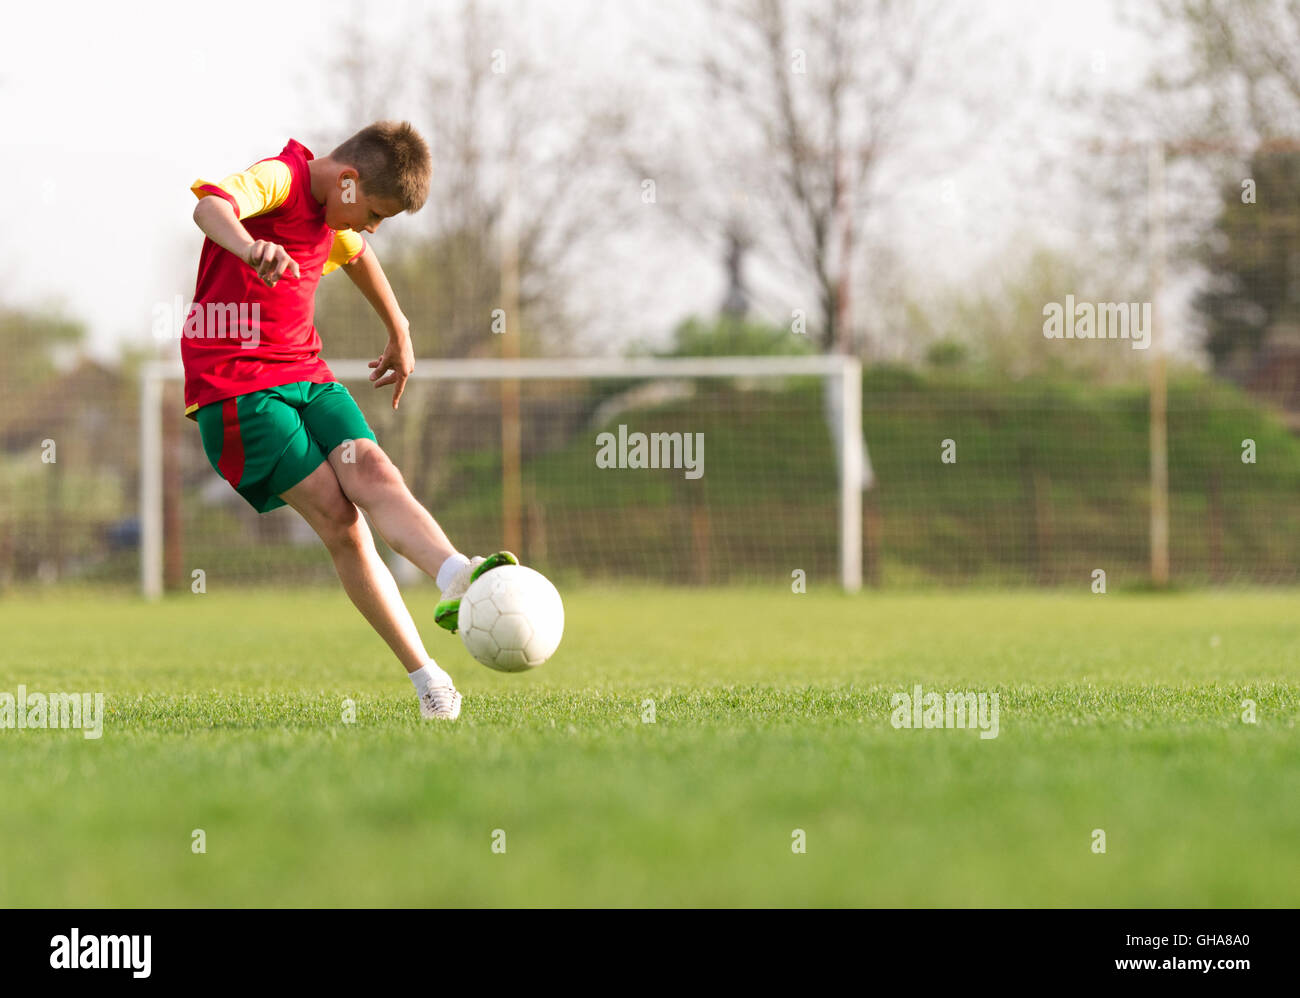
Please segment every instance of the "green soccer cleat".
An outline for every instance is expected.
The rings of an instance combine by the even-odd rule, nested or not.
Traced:
[[[458,617],[461,598],[473,582],[486,572],[505,565],[519,565],[519,560],[512,552],[502,551],[484,558],[480,557],[474,558],[451,582],[442,594],[442,598],[435,608],[435,621],[437,625],[455,634],[458,628]]]

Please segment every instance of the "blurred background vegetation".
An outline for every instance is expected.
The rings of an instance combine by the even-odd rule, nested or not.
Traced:
[[[974,580],[1056,582],[1083,569],[1099,548],[1137,577],[1145,555],[1147,354],[1114,342],[1060,342],[1041,335],[1046,302],[1151,300],[1148,153],[1157,144],[1168,161],[1166,311],[1171,369],[1170,451],[1176,575],[1189,581],[1295,581],[1300,503],[1300,9],[1282,0],[1151,0],[1125,9],[1152,49],[1149,72],[1111,87],[1065,86],[1040,95],[1054,124],[1016,139],[1036,181],[1002,211],[1063,218],[1062,240],[1029,227],[986,250],[958,283],[904,264],[890,187],[903,175],[936,176],[936,199],[912,212],[913,226],[943,229],[963,199],[941,179],[999,136],[1018,96],[981,68],[991,35],[971,6],[943,1],[742,0],[693,8],[699,31],[648,39],[663,86],[600,86],[545,58],[546,43],[515,22],[509,3],[447,4],[411,23],[406,53],[384,52],[356,18],[316,80],[333,111],[301,133],[318,152],[340,140],[335,117],[359,124],[408,106],[435,150],[434,188],[427,207],[382,244],[381,258],[426,358],[495,357],[503,344],[490,328],[508,268],[518,271],[517,348],[526,357],[611,351],[665,356],[854,353],[866,363],[864,424],[877,484],[868,503],[873,581]],[[749,385],[711,385],[690,395],[626,396],[631,384],[540,385],[525,396],[525,470],[536,559],[576,557],[585,572],[663,574],[675,563],[704,564],[686,497],[668,487],[644,490],[635,529],[619,496],[581,490],[592,435],[606,419],[689,426],[724,441],[732,419],[754,432],[727,457],[712,449],[706,503],[714,511],[747,504],[756,512],[710,528],[715,575],[762,575],[786,556],[763,545],[758,509],[804,520],[785,539],[834,561],[833,453],[817,431],[821,388],[793,381],[753,397]],[[56,307],[20,307],[0,288],[0,585],[92,577],[130,582],[138,560],[138,364],[176,355],[176,344],[138,339],[111,361],[90,359],[84,320]],[[463,385],[413,387],[397,423],[369,396],[363,402],[419,496],[476,544],[489,546],[500,487],[495,395]],[[711,313],[679,315],[651,343],[612,330],[591,276],[612,248],[665,252],[682,239],[706,251],[720,295]],[[255,540],[281,573],[328,578],[328,567],[282,515],[260,519],[229,501],[186,422],[173,435],[190,557],[235,565]],[[377,356],[384,333],[364,300],[343,276],[322,281],[316,312],[328,359]],[[932,459],[938,440],[963,433],[981,476],[953,487]],[[630,269],[620,302],[660,295],[653,269]],[[601,546],[583,542],[581,527],[606,517]],[[1258,442],[1259,464],[1241,464],[1242,439]],[[813,513],[793,513],[792,476]]]

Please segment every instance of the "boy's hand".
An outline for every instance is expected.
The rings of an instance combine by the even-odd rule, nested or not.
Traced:
[[[299,267],[282,246],[268,241],[259,240],[252,243],[247,250],[246,262],[256,270],[260,279],[270,287],[274,287],[281,278],[287,275],[297,279],[300,275]]]
[[[390,338],[387,346],[378,359],[369,362],[369,367],[373,369],[370,378],[376,389],[392,384],[394,388],[392,407],[396,410],[407,379],[414,370],[414,354],[409,333],[398,333]]]

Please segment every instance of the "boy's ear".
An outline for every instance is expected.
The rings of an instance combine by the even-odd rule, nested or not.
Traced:
[[[359,180],[359,175],[355,168],[347,167],[340,171],[338,182],[341,193],[341,201],[346,204],[356,204],[360,197]]]

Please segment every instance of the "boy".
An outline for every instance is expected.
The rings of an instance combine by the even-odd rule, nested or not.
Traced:
[[[322,159],[291,139],[281,153],[217,183],[198,180],[190,188],[199,199],[193,218],[205,235],[193,304],[182,338],[186,415],[197,420],[209,463],[261,513],[286,504],[300,512],[325,543],[347,595],[404,665],[418,693],[424,718],[456,719],[462,703],[450,676],[429,657],[392,576],[376,550],[362,509],[391,547],[435,579],[443,595],[434,613],[437,624],[455,633],[460,599],[474,578],[500,565],[519,563],[509,551],[471,561],[457,551],[428,511],[413,497],[349,394],[319,357],[321,342],[313,324],[314,292],[322,274],[341,268],[364,294],[389,330],[387,347],[370,365],[375,389],[392,385],[394,411],[415,364],[408,324],[375,255],[362,236],[401,211],[416,212],[427,198],[431,169],[428,145],[408,122],[377,122],[358,132]]]

